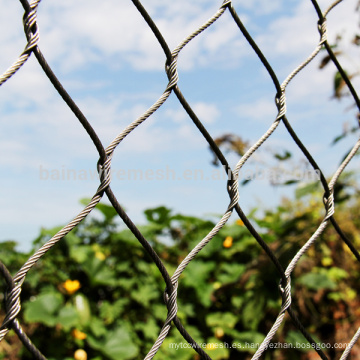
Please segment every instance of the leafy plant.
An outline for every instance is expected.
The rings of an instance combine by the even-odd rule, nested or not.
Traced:
[[[117,223],[116,216],[110,205],[102,204],[96,208],[103,216],[86,219],[43,257],[29,273],[23,286],[22,297],[23,310],[19,314],[20,320],[29,336],[49,359],[76,359],[84,355],[93,360],[137,359],[144,357],[156,340],[168,313],[162,299],[165,283],[157,267],[130,231]],[[270,329],[281,307],[281,297],[278,291],[279,273],[239,219],[225,226],[188,266],[180,278],[178,290],[178,318],[198,343],[205,344],[204,348],[213,359],[249,359]],[[338,341],[340,334],[334,324],[340,318],[350,338],[356,330],[352,319],[358,312],[359,303],[356,298],[359,270],[352,254],[339,239],[333,228],[329,227],[319,240],[307,251],[294,271],[292,280],[293,306],[304,326],[321,341]],[[324,214],[319,188],[314,185],[298,190],[296,201],[287,200],[273,211],[267,211],[259,219],[253,211],[250,216],[260,229],[264,239],[285,267],[321,221]],[[139,228],[161,258],[171,275],[190,250],[214,227],[214,221],[176,214],[164,207],[145,210],[147,222]],[[157,359],[199,359],[198,355],[187,344],[176,329],[172,329],[157,355]],[[345,225],[346,235],[359,246],[357,209],[359,205],[359,192],[352,187],[352,202],[339,202],[337,210],[339,222]],[[13,242],[1,243],[2,259],[12,272],[17,271],[29,254],[18,253]],[[0,346],[3,359],[32,359],[13,333],[6,338],[6,347]],[[310,349],[268,349],[266,359],[307,359]],[[290,321],[286,321],[273,340],[284,343],[298,341],[302,336]],[[42,229],[34,244],[33,252],[50,238],[59,229]],[[344,187],[344,200],[349,189]]]

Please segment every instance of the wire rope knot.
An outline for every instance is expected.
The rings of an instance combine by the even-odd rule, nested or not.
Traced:
[[[24,16],[23,17],[23,23],[24,29],[28,42],[28,43],[25,48],[24,52],[29,52],[33,50],[37,45],[40,39],[39,28],[39,27],[37,23],[37,9],[38,5],[40,2],[40,0],[36,0],[32,2],[31,1],[30,6],[31,10],[29,12],[25,12]]]
[[[334,213],[335,211],[335,207],[333,191],[331,190],[327,198],[324,194],[323,201],[325,206],[326,212],[325,221],[329,219]]]
[[[320,43],[318,44],[323,45],[327,40],[327,20],[328,19],[324,18],[320,21],[319,19],[318,24],[318,30],[321,36]]]
[[[179,78],[177,70],[177,65],[178,55],[176,54],[177,55],[171,54],[173,55],[170,64],[166,63],[165,67],[166,71],[169,81],[166,91],[171,91],[173,87],[175,87],[176,86],[179,79]]]
[[[232,1],[233,0],[224,0],[223,4],[221,5],[220,9],[225,8],[231,5]]]
[[[12,285],[9,290],[5,293],[5,305],[6,315],[0,328],[1,330],[5,330],[3,335],[6,335],[7,330],[8,326],[16,317],[20,311],[21,309],[20,297],[22,281],[18,282],[20,283],[12,284]]]
[[[105,162],[101,165],[100,158],[97,164],[97,169],[101,183],[101,184],[98,190],[98,193],[104,190],[108,187],[111,182],[111,156],[110,156],[106,158]]]
[[[278,114],[275,121],[277,121],[281,119],[286,113],[286,100],[285,89],[282,89],[281,94],[277,94],[275,98],[275,102],[278,110]]]
[[[282,298],[282,311],[285,311],[290,307],[291,303],[291,280],[290,276],[286,278],[286,283],[285,288],[283,284],[283,279],[280,279],[279,288]]]
[[[166,304],[168,311],[168,315],[166,321],[164,325],[165,326],[171,323],[171,322],[175,317],[177,313],[178,309],[177,302],[177,294],[178,282],[176,282],[173,286],[172,292],[169,295],[168,290],[168,288],[165,288],[164,295],[163,294],[165,304]]]
[[[227,183],[228,191],[229,194],[231,199],[231,203],[229,204],[228,211],[235,207],[239,200],[239,192],[238,187],[239,189],[238,180],[238,176],[232,172],[229,171],[229,174],[231,174],[231,178],[229,179]]]

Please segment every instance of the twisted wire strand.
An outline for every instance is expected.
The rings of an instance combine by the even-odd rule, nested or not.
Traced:
[[[168,55],[167,51],[166,46],[165,47],[162,43],[162,46],[166,54],[167,53]],[[154,33],[156,33],[157,28],[156,30],[155,28],[155,32],[153,29]],[[324,358],[323,355],[322,357]],[[159,37],[158,35],[157,37]],[[283,115],[282,113],[281,115]]]
[[[173,69],[176,68],[176,62],[172,68],[172,75],[169,80],[169,84],[164,93],[156,103],[142,116],[127,127],[123,132],[119,134],[106,150],[107,159],[104,166],[100,165],[99,168],[106,177],[103,181],[96,194],[88,206],[72,221],[45,244],[29,259],[15,276],[15,280],[18,280],[26,275],[26,274],[30,269],[46,252],[84,219],[96,205],[100,201],[102,194],[100,195],[110,184],[110,165],[112,154],[119,143],[132,131],[145,120],[163,104],[170,95],[172,87],[176,84],[178,78],[176,70],[174,73]],[[208,23],[203,26],[202,30],[197,32],[198,33],[190,38],[193,38],[202,31],[213,23],[224,11],[217,13]],[[188,39],[181,44],[181,48],[176,49],[177,53],[192,39]],[[19,305],[13,315],[16,315],[20,310]],[[13,293],[14,296],[18,298],[19,294]]]
[[[291,304],[291,290],[290,279],[289,277],[285,289],[280,286],[280,290],[282,293],[282,298],[283,302],[279,313],[272,327],[260,345],[258,349],[253,356],[251,360],[258,360],[267,349],[270,342],[273,336],[277,330],[280,326],[285,316],[287,310]]]
[[[360,337],[360,327],[359,327],[353,338],[351,340],[344,351],[340,359],[340,360],[344,360],[347,359],[350,354],[353,347],[359,339]]]
[[[17,60],[0,76],[0,86],[4,84],[8,80],[23,66],[30,56],[32,52],[37,45],[39,41],[40,37],[39,32],[39,28],[37,24],[37,8],[41,0],[34,0],[30,2],[30,3],[28,12],[25,12],[23,21],[25,33],[27,38],[28,42],[24,50]]]
[[[277,103],[279,109],[279,113],[276,120],[281,119],[287,120],[285,116],[286,110],[285,90],[287,86],[294,77],[317,56],[323,45],[327,40],[326,20],[324,20],[318,28],[321,36],[318,45],[308,58],[294,70],[289,75],[278,88],[277,100],[279,99]],[[289,308],[291,304],[291,291],[283,293],[287,295],[287,298],[283,298],[283,304],[279,314],[274,324],[258,349],[252,359],[258,359],[263,353],[267,349],[268,345],[283,321],[287,308]],[[295,265],[300,258],[323,231],[327,224],[327,219],[333,215],[334,210],[333,197],[328,197],[333,201],[329,205],[325,219],[319,228],[307,243],[303,247],[289,265],[285,273],[287,280],[287,284],[290,284],[290,274]],[[338,4],[341,0],[331,5],[327,11],[327,13]],[[277,85],[277,81],[273,82]],[[280,91],[280,97],[279,94],[279,89]]]
[[[352,96],[359,111],[360,111],[360,100],[357,93],[354,88],[349,78],[346,73],[343,69],[336,57],[327,41],[324,44],[324,45],[329,56],[331,60],[341,75]],[[355,145],[340,166],[334,175],[329,184],[329,188],[332,190],[334,187],[336,182],[343,171],[352,158],[354,157],[359,147],[360,138]],[[349,248],[355,256],[360,263],[360,255],[358,251],[354,246],[351,241],[347,238],[338,225],[332,215],[329,219],[342,240]],[[359,338],[360,336],[360,326],[359,328],[350,341],[348,345],[341,356],[341,360],[346,359],[350,354],[353,347]],[[322,14],[321,10],[316,0],[311,0],[319,18],[319,23],[323,22],[326,16],[331,9],[331,6]],[[324,201],[327,201],[326,194],[324,196]],[[337,5],[340,1],[336,2],[336,6]]]
[[[277,119],[280,117],[285,126],[296,143],[308,159],[314,168],[320,170],[320,177],[325,187],[327,187],[326,179],[320,169],[312,158],[310,154],[298,138],[288,122],[285,113],[286,109],[285,98],[285,87],[280,85],[280,84],[275,73],[265,57],[242,23],[233,6],[229,6],[230,12],[235,22],[246,39],[257,55],[260,60],[263,64],[271,78],[277,91],[275,99],[279,111],[283,102],[283,112],[278,114]],[[276,267],[281,277],[281,281],[284,283],[288,283],[284,270],[276,257],[267,245],[248,220],[238,204],[236,205],[237,213],[244,223],[252,235],[264,250]],[[312,345],[316,345],[316,342],[306,330],[298,318],[289,305],[287,310],[293,322],[303,335]],[[321,348],[314,346],[315,350],[322,359],[327,359]],[[261,356],[260,352],[266,350],[266,345],[265,342],[256,356]],[[281,311],[278,320],[275,324],[281,323],[282,318]],[[270,341],[268,336],[266,338],[266,342]]]
[[[226,173],[227,174],[231,173],[231,169],[226,159],[219,148],[214,141],[191,108],[185,99],[177,85],[176,84],[174,91],[179,101],[194,123],[211,147],[223,166]],[[235,207],[236,211],[246,227],[259,244],[264,250],[274,264],[284,282],[286,282],[284,271],[278,260],[268,246],[249,221],[237,202]],[[236,23],[256,52],[271,76],[275,85],[281,93],[280,85],[278,82],[275,74],[265,58],[243,26],[239,18],[230,3],[228,3],[230,11]],[[150,27],[160,44],[167,57],[169,64],[171,61],[171,52],[160,32],[151,18],[138,0],[132,0],[134,4]],[[308,341],[315,345],[316,343],[307,332],[294,313],[293,313],[289,307],[288,311],[293,321]],[[316,350],[322,359],[327,359],[320,348]]]
[[[275,97],[278,108],[279,106],[279,97],[281,97],[282,91],[281,86],[274,71],[261,51],[243,24],[232,5],[228,7],[233,19],[249,44],[252,48],[266,69],[272,80],[277,91],[276,98]],[[256,240],[274,264],[284,284],[287,280],[284,271],[279,261],[272,251],[255,229],[242,210],[239,204],[236,205],[236,210],[240,218],[250,233]],[[285,115],[283,115],[282,120],[293,139],[305,155],[314,168],[320,170],[320,177],[325,189],[327,186],[326,180],[320,169],[312,158],[310,154],[298,138],[288,122]],[[292,320],[295,325],[312,345],[317,345],[314,340],[306,330],[290,307],[287,310]],[[314,348],[320,357],[325,360],[328,359],[320,348],[315,346]],[[216,150],[216,146],[212,147],[223,164],[222,154]]]
[[[24,345],[34,357],[35,359],[40,360],[47,360],[43,355],[32,342],[25,332],[23,330],[19,322],[15,317],[11,320],[4,320],[5,327],[8,323],[10,328],[12,328],[19,338]],[[15,285],[14,281],[9,271],[4,264],[0,260],[0,272],[6,283],[8,288],[13,289]],[[0,329],[0,334],[8,332],[1,326]],[[8,316],[8,309],[5,301],[5,306],[6,316]],[[12,316],[10,314],[9,318]]]
[[[39,32],[36,17],[36,11],[40,0],[33,1],[29,3],[25,0],[20,0],[25,10],[23,22],[28,44],[19,58],[0,78],[0,86],[17,72],[33,52],[51,82],[84,127],[99,152],[98,168],[100,184],[90,203],[67,225],[38,250],[21,268],[12,280],[12,284],[6,295],[6,315],[0,330],[0,341],[7,333],[11,325],[30,351],[38,350],[22,334],[21,328],[16,317],[20,310],[20,298],[21,288],[27,273],[41,257],[88,215],[101,199],[104,192],[120,216],[155,262],[166,284],[164,295],[164,301],[168,309],[168,314],[159,336],[145,359],[152,359],[167,336],[173,322],[186,340],[193,345],[197,345],[181,324],[177,316],[177,294],[178,280],[181,274],[202,248],[212,239],[228,220],[234,208],[250,232],[262,247],[275,265],[281,277],[279,288],[283,300],[280,312],[275,322],[253,358],[258,359],[267,348],[269,342],[280,326],[287,310],[293,320],[309,342],[314,343],[291,309],[291,273],[300,258],[323,231],[330,219],[342,240],[346,242],[359,260],[360,255],[346,238],[333,218],[334,210],[333,187],[344,169],[354,156],[360,146],[360,139],[356,144],[336,172],[328,185],[321,171],[321,181],[325,190],[324,203],[326,214],[318,229],[299,251],[289,264],[285,272],[275,256],[248,220],[239,205],[239,192],[238,175],[241,168],[252,155],[269,137],[276,129],[282,120],[291,136],[315,169],[319,169],[310,154],[292,129],[286,118],[286,105],[285,88],[289,83],[318,53],[323,45],[341,74],[360,109],[360,101],[350,81],[341,67],[327,42],[326,35],[326,15],[342,0],[337,0],[322,14],[315,0],[311,0],[319,16],[318,28],[321,36],[320,42],[308,59],[291,73],[281,85],[271,67],[242,24],[234,9],[230,0],[225,0],[214,16],[184,40],[171,52],[157,28],[138,0],[132,0],[151,28],[163,49],[167,59],[165,68],[169,81],[164,93],[145,113],[125,128],[105,149],[92,127],[52,72],[38,48]],[[226,172],[232,174],[232,179],[228,181],[227,188],[230,199],[230,203],[223,217],[208,234],[191,251],[178,267],[171,278],[159,257],[123,210],[111,190],[110,184],[111,162],[115,149],[125,137],[147,119],[165,103],[173,90],[194,123],[207,141],[223,165]],[[227,8],[246,39],[255,51],[270,75],[277,90],[275,100],[278,111],[275,121],[268,130],[241,158],[232,171],[223,155],[185,99],[178,86],[177,60],[181,50],[194,38],[215,22],[224,13]],[[340,359],[346,358],[360,335],[359,329]],[[199,346],[193,348],[205,359],[211,359]],[[34,352],[35,358],[44,359],[43,354]],[[326,356],[319,350],[318,354],[325,360]]]
[[[205,30],[217,20],[225,12],[226,8],[230,1],[224,1],[224,2],[217,12],[206,22],[201,27],[186,38],[171,52],[170,57],[171,61],[170,65],[166,65],[166,71],[169,78],[169,83],[166,91],[172,92],[173,87],[177,86],[178,75],[177,70],[177,61],[180,51],[193,39]],[[199,243],[182,262],[177,269],[171,279],[174,286],[177,288],[177,280],[181,273],[198,252],[208,243],[225,224],[230,217],[232,212],[232,209],[238,200],[238,191],[235,191],[236,200],[231,202],[233,203],[231,210],[228,210],[212,231],[208,235],[208,236]],[[145,358],[145,360],[149,360],[153,358],[161,346],[169,332],[171,327],[170,325],[172,318],[168,316],[162,329],[156,341]],[[172,309],[173,318],[176,314],[177,310],[176,298]],[[119,139],[115,139],[114,144],[118,144]],[[172,79],[176,78],[176,82]],[[176,294],[174,291],[172,294]]]
[[[87,206],[69,223],[56,234],[37,251],[31,256],[16,274],[14,277],[15,287],[11,291],[6,293],[7,314],[1,326],[0,337],[0,342],[6,336],[10,329],[7,325],[10,321],[14,319],[21,309],[20,296],[22,283],[23,283],[28,272],[44,254],[50,250],[53,246],[73,229],[91,212],[101,199],[103,195],[95,195]]]
[[[40,65],[59,94],[73,112],[91,138],[99,153],[100,157],[98,164],[98,169],[101,178],[103,172],[106,173],[110,172],[105,170],[107,166],[106,164],[101,165],[102,162],[106,162],[107,155],[99,138],[81,111],[63,87],[53,72],[40,51],[38,47],[35,50],[35,55]],[[158,256],[151,246],[143,236],[121,207],[111,189],[109,185],[105,190],[105,191],[108,198],[121,218],[149,254],[158,268],[167,285],[168,289],[172,290],[172,283],[166,269]],[[173,321],[181,334],[196,350],[204,359],[210,359],[200,346],[198,346],[182,325],[179,319],[176,316]],[[20,0],[25,10],[29,12],[29,5],[26,0]],[[111,158],[112,154],[108,157]]]
[[[211,147],[223,166],[226,173],[230,173],[231,169],[226,159],[219,148],[200,121],[184,97],[177,85],[176,84],[174,91],[179,101],[194,123]],[[285,279],[284,272],[281,265],[268,246],[248,220],[237,202],[235,208],[239,216],[243,221],[245,225],[249,230],[251,234],[262,247],[277,268],[281,276]],[[167,56],[167,62],[171,63],[171,52],[164,39],[157,27],[142,5],[139,0],[132,0],[134,4],[145,20],[153,32]],[[309,337],[300,323],[298,326],[302,327],[302,331],[307,339],[309,339]],[[202,354],[202,358],[208,358],[206,353]],[[198,352],[199,346],[194,347],[194,349]],[[292,316],[296,319],[296,314]],[[189,344],[190,340],[186,338]]]
[[[315,57],[320,50],[323,42],[326,41],[326,24],[324,24],[321,29],[323,33],[320,43],[317,48],[306,61],[293,72],[290,74],[281,87],[282,92],[277,103],[279,110],[279,112],[275,121],[269,130],[261,137],[257,143],[253,145],[245,155],[240,160],[235,169],[234,177],[237,179],[237,174],[243,165],[251,156],[273,132],[279,124],[279,120],[285,115],[286,109],[285,88],[292,78]],[[197,254],[216,234],[230,216],[233,208],[235,204],[232,203],[231,210],[227,212],[215,227],[187,256],[178,267],[172,278],[176,282],[188,264]],[[279,327],[285,314],[286,308],[284,308],[282,316],[275,322],[275,328]],[[289,299],[286,299],[285,303],[290,307],[291,301],[291,296],[290,292],[287,292]],[[273,336],[271,334],[264,340],[269,342]],[[263,351],[261,348],[257,355],[260,357]],[[228,1],[225,6],[230,4]],[[181,46],[177,47],[181,49]],[[237,200],[238,202],[238,195]]]
[[[290,275],[297,263],[301,257],[316,240],[324,230],[326,227],[329,219],[333,216],[334,212],[334,205],[333,188],[340,175],[350,161],[355,155],[357,151],[360,146],[360,139],[355,145],[352,150],[348,155],[336,172],[330,182],[328,188],[328,192],[330,192],[327,197],[324,198],[324,201],[326,210],[326,214],[324,219],[319,227],[313,235],[305,244],[299,251],[292,260],[288,266],[285,273],[290,279]],[[319,30],[321,37],[320,44],[311,56],[311,61],[319,51],[322,45],[327,45],[326,30],[326,21],[325,17],[320,19]],[[325,14],[329,14],[327,13],[342,1],[340,0],[331,5],[325,12]],[[277,330],[281,322],[279,322],[278,325],[273,327],[270,332],[274,334]],[[349,355],[351,348],[347,346],[346,353]],[[352,347],[356,341],[352,341],[350,346]],[[359,336],[356,332],[354,339]],[[288,78],[287,84],[292,79]],[[292,73],[298,72],[298,69]],[[259,350],[259,356],[262,354]],[[263,351],[267,347],[263,347]],[[270,341],[271,337],[267,340]],[[305,66],[301,66],[302,69]],[[258,359],[258,356],[254,358]],[[306,64],[309,62],[308,60]]]

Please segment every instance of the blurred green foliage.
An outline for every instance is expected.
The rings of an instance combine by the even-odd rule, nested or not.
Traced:
[[[163,299],[165,284],[157,267],[130,231],[118,222],[116,212],[107,204],[99,204],[96,208],[101,216],[87,218],[44,256],[28,274],[21,293],[22,307],[19,318],[25,330],[34,342],[49,359],[80,359],[86,353],[87,359],[98,360],[138,359],[144,357],[156,340],[167,314]],[[281,306],[281,297],[278,290],[280,277],[274,266],[240,220],[226,225],[196,257],[180,277],[178,292],[178,316],[188,331],[198,343],[208,344],[206,350],[212,359],[249,359],[274,323]],[[292,276],[293,308],[306,328],[319,342],[339,342],[339,322],[344,327],[350,340],[358,326],[355,319],[359,317],[359,301],[356,296],[358,290],[359,264],[330,225],[325,232],[300,260]],[[319,183],[298,188],[296,200],[286,200],[276,209],[264,212],[260,217],[255,209],[249,216],[284,268],[319,225],[325,214]],[[147,222],[139,228],[165,264],[170,276],[191,249],[216,225],[214,221],[176,214],[166,207],[145,210]],[[340,182],[341,186],[335,216],[351,241],[359,248],[360,243],[358,210],[359,206],[359,191],[352,186],[351,176],[345,175]],[[174,326],[155,359],[201,359],[195,351],[186,347],[186,343]],[[12,331],[0,345],[0,359],[32,359]],[[30,254],[18,253],[13,242],[1,243],[1,259],[14,275]],[[287,317],[273,342],[306,344],[306,340]],[[268,349],[264,359],[310,359],[311,350],[285,349]],[[54,235],[60,228],[42,229],[34,244],[31,254]],[[329,353],[330,358],[338,354],[333,348]],[[1,282],[1,292],[5,292],[5,284]],[[234,343],[237,348],[227,348]],[[174,344],[181,346],[177,351]]]

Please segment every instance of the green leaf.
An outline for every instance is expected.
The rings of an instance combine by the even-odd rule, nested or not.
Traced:
[[[258,348],[258,344],[261,344],[265,337],[265,335],[260,333],[256,331],[248,331],[240,332],[234,329],[233,330],[226,332],[233,337],[234,341],[234,343],[238,345],[237,346],[238,351],[248,352],[255,353]]]
[[[125,310],[125,306],[131,301],[129,298],[120,298],[113,302],[105,301],[103,301],[100,306],[100,315],[103,320],[104,318],[104,320],[106,324],[110,324],[120,317],[123,316]]]
[[[217,280],[224,284],[233,282],[239,279],[240,276],[244,273],[246,269],[246,265],[242,264],[230,263],[223,263],[220,267],[220,275],[217,276]]]
[[[116,211],[113,207],[114,206],[103,204],[104,203],[99,203],[96,205],[96,209],[100,211],[105,217],[105,219],[109,222],[115,217],[118,215]]]
[[[290,330],[287,335],[286,338],[286,342],[291,344],[298,349],[303,352],[308,352],[306,351],[313,350],[316,346],[317,345],[313,345],[307,341],[300,331],[296,331]],[[314,340],[317,344],[320,344],[320,341],[314,336],[312,336]]]
[[[344,88],[346,84],[342,77],[342,76],[339,71],[337,71],[334,77],[334,96],[337,98],[341,98],[342,94],[341,93],[342,89]],[[346,75],[347,75],[346,71],[344,71]]]
[[[113,206],[102,203],[98,203],[95,209],[96,209],[101,212],[104,216],[106,221],[109,222],[115,217],[118,215],[116,211],[113,207]],[[84,198],[80,200],[80,203],[84,205],[88,205],[90,203],[91,199],[89,198]]]
[[[91,315],[90,304],[88,298],[84,295],[80,293],[77,293],[73,299],[78,318],[81,325],[84,326],[88,325],[91,319]]]
[[[195,350],[191,349],[191,347],[183,338],[178,331],[174,332],[171,332],[170,335],[166,337],[159,351],[156,355],[156,359],[163,360],[171,359],[178,360],[193,360],[194,358]],[[202,341],[202,339],[195,337],[196,333],[194,336],[197,342]],[[189,329],[192,336],[193,332]]]
[[[208,339],[207,344],[206,351],[213,360],[227,359],[229,355],[229,351],[226,344],[223,342],[214,337],[212,337]]]
[[[149,209],[144,211],[144,213],[148,221],[163,225],[169,225],[171,217],[170,214],[171,214],[171,210],[163,206],[152,209]]]
[[[122,326],[112,331],[107,332],[104,338],[100,339],[93,338],[92,336],[88,336],[87,340],[91,347],[98,350],[106,356],[113,360],[124,359],[124,360],[133,358],[137,355],[139,351],[137,347],[133,342],[131,338],[129,333]]]
[[[70,246],[69,248],[69,252],[70,258],[74,260],[78,263],[80,264],[85,262],[89,257],[93,257],[94,253],[91,247],[91,246],[86,245],[78,246],[74,245],[76,246]]]
[[[259,323],[264,316],[264,310],[265,300],[262,294],[258,294],[260,295],[256,297],[249,297],[246,302],[242,311],[242,322],[248,329],[252,330],[256,330],[257,327]]]
[[[340,281],[349,277],[350,276],[348,272],[345,270],[338,267],[331,267],[331,268],[327,270],[327,274],[330,279],[334,281]]]
[[[117,278],[115,276],[115,271],[111,269],[107,265],[104,261],[99,259],[95,256],[89,256],[83,264],[83,268],[86,273],[89,277],[89,279],[93,286],[102,285],[116,286],[118,282]]]
[[[312,182],[314,183],[306,184],[302,185],[297,188],[295,192],[296,199],[299,199],[303,197],[311,194],[315,192],[319,189],[319,182]]]
[[[288,151],[285,151],[284,154],[276,154],[273,156],[277,159],[281,161],[284,161],[290,158],[291,158],[292,154]]]
[[[292,179],[294,180],[289,180],[285,181],[282,185],[291,185],[295,184],[299,182],[299,180]]]
[[[200,283],[204,283],[209,277],[212,271],[216,266],[215,262],[211,261],[206,262],[204,261],[200,261],[195,259],[188,265],[184,272],[184,276],[183,283],[189,286],[195,287]]]
[[[308,273],[298,278],[298,283],[299,283],[305,286],[309,289],[313,290],[326,289],[332,290],[336,288],[337,287],[336,283],[329,278],[326,274],[322,273]]]
[[[238,321],[239,320],[237,316],[232,313],[228,312],[217,312],[219,313],[214,313],[210,314],[206,317],[206,321],[207,325],[211,327],[215,327],[230,328],[230,329],[234,328],[234,327]]]
[[[78,325],[79,320],[78,315],[78,314],[75,307],[70,304],[66,304],[65,306],[61,308],[57,316],[57,323],[62,325],[63,326],[65,330],[69,330],[70,328],[75,326]]]
[[[149,284],[142,284],[138,289],[134,289],[131,294],[131,297],[144,306],[147,307],[150,305],[151,300],[155,299],[159,300],[160,296],[159,292],[153,285]]]
[[[46,325],[51,327],[56,325],[57,321],[57,312],[61,307],[63,302],[63,298],[61,294],[56,292],[52,293],[41,294],[33,301],[28,302],[24,304],[24,315],[25,321],[30,323],[37,322],[42,323]]]
[[[93,317],[89,325],[90,330],[95,337],[98,338],[103,336],[107,333],[107,329],[104,324],[100,319],[96,318]]]
[[[206,262],[204,261],[195,260],[189,264],[184,273],[183,276],[182,284],[189,287],[193,288],[195,291],[199,300],[203,306],[207,307],[211,305],[211,301],[210,296],[213,291],[213,287],[208,281],[209,277],[211,276],[212,272],[216,266],[216,262],[210,261]]]
[[[146,338],[152,341],[156,340],[160,331],[160,329],[156,322],[153,318],[149,318],[144,322],[139,322],[136,326],[136,330],[140,330]]]
[[[331,144],[332,145],[334,145],[339,141],[346,137],[348,135],[345,133],[343,134],[342,134],[334,138]]]

